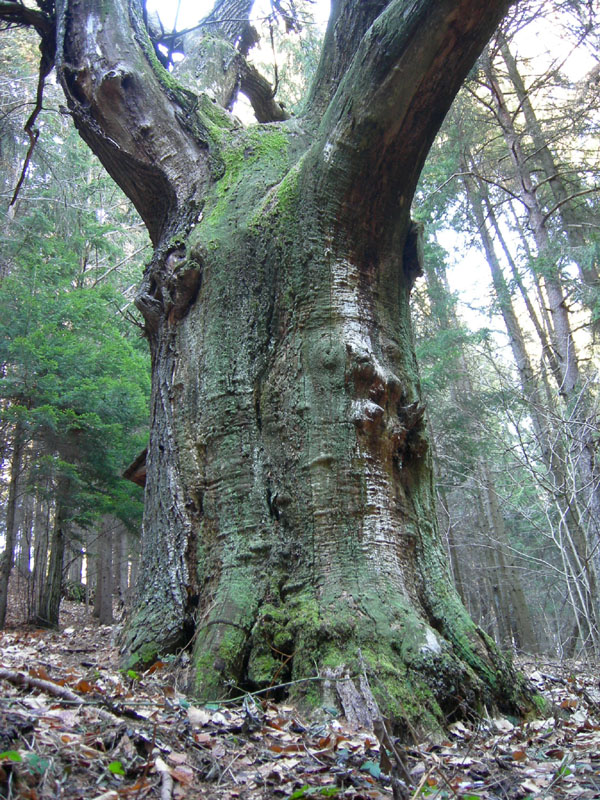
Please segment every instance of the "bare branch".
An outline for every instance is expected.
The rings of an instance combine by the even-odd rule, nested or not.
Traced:
[[[562,199],[558,202],[544,215],[543,220],[544,223],[563,205],[578,197],[579,197],[598,192],[600,191],[600,186],[595,186],[572,194]]]

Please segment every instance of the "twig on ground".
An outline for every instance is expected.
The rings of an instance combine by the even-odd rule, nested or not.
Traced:
[[[161,775],[162,780],[161,791],[161,800],[171,800],[172,795],[174,786],[174,782],[172,777],[169,771],[163,771]]]
[[[0,678],[9,682],[19,687],[24,686],[38,689],[43,692],[52,696],[57,697],[66,702],[80,706],[94,706],[95,710],[99,716],[115,725],[123,725],[123,722],[110,712],[97,707],[96,704],[89,703],[83,698],[76,694],[66,687],[41,679],[33,677],[21,672],[0,668]]]
[[[416,800],[420,794],[423,788],[433,773],[438,767],[434,764],[423,776],[417,787],[411,797],[411,800]]]

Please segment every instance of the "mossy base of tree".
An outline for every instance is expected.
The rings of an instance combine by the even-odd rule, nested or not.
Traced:
[[[478,717],[486,708],[519,717],[535,713],[540,701],[491,642],[463,613],[462,630],[453,632],[456,643],[442,637],[402,602],[388,612],[387,622],[375,619],[377,603],[364,597],[326,606],[319,604],[313,594],[307,591],[287,602],[262,604],[249,635],[241,628],[218,622],[204,630],[211,630],[210,641],[200,632],[195,646],[190,691],[204,701],[214,701],[236,694],[272,688],[274,698],[287,697],[307,712],[333,706],[353,722],[368,725],[379,714],[392,722],[396,734],[407,737],[440,731],[454,720]]]

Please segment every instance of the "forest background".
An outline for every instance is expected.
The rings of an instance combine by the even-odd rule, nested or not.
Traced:
[[[598,102],[600,75],[597,11],[593,3],[553,1],[518,3],[470,75],[450,113],[427,162],[412,213],[426,233],[424,275],[416,282],[412,301],[422,385],[435,447],[439,516],[457,589],[475,620],[502,645],[526,651],[597,657],[600,646],[599,551],[598,387],[596,342],[599,326]],[[20,29],[0,38],[0,193],[3,228],[0,240],[0,494],[0,624],[23,619],[56,626],[63,594],[92,604],[102,622],[112,622],[116,601],[126,606],[135,588],[143,491],[121,475],[146,446],[150,365],[133,296],[150,252],[147,236],[134,210],[79,139],[51,79],[35,127],[23,132],[36,101],[38,63],[30,34]],[[256,57],[292,113],[316,65],[320,44],[319,26],[312,24],[310,2],[296,4],[304,24],[287,31],[285,4],[275,3],[260,13],[263,45]]]

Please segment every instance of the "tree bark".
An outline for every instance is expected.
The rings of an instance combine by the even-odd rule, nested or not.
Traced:
[[[113,571],[113,532],[114,522],[111,517],[104,516],[100,524],[100,529],[98,534],[97,545],[98,556],[97,561],[97,574],[96,589],[94,601],[94,616],[98,617],[101,624],[108,625],[113,623],[113,611],[112,607],[114,578]]]
[[[543,281],[548,299],[552,326],[550,333],[559,362],[560,376],[558,387],[560,393],[567,398],[571,397],[580,383],[580,376],[578,358],[572,332],[566,300],[557,267],[553,262],[548,231],[544,214],[537,197],[536,187],[511,114],[507,106],[498,78],[488,53],[485,60],[486,74],[490,84],[492,96],[497,115],[515,171],[518,187],[518,193],[526,209],[529,224],[539,256],[548,259],[543,270]]]
[[[56,505],[54,513],[54,524],[50,541],[50,550],[48,558],[48,567],[43,584],[40,588],[40,596],[35,615],[35,623],[43,627],[58,628],[59,612],[62,595],[63,565],[67,534],[67,506],[64,499],[68,496],[69,480],[62,478],[57,481],[56,498]]]
[[[258,687],[291,677],[305,703],[320,703],[322,684],[308,679],[359,675],[363,664],[382,709],[419,727],[428,727],[492,701],[518,712],[528,705],[527,693],[489,639],[472,624],[453,589],[435,523],[430,453],[410,327],[409,294],[420,268],[418,232],[410,223],[409,208],[423,161],[456,91],[508,4],[505,0],[438,0],[335,3],[322,61],[305,117],[243,129],[207,98],[182,90],[154,59],[135,1],[107,0],[101,14],[92,0],[61,0],[57,21],[57,70],[79,131],[142,213],[156,248],[137,301],[145,317],[153,364],[152,427],[148,452],[142,564],[136,609],[127,626],[124,647],[135,663],[148,663],[160,653],[194,642],[193,690],[204,699],[223,696],[231,685]]]
[[[17,421],[13,437],[13,449],[11,461],[5,524],[5,543],[4,550],[0,559],[0,628],[4,627],[6,619],[8,597],[9,581],[14,561],[14,550],[16,539],[17,523],[18,488],[21,471],[23,454],[25,445],[23,426]]]
[[[483,457],[480,462],[485,494],[485,507],[494,544],[494,548],[499,569],[496,582],[503,581],[502,592],[507,599],[504,600],[504,613],[507,613],[506,620],[513,632],[514,644],[526,653],[539,653],[539,646],[532,619],[525,597],[522,585],[508,547],[508,538],[493,478],[487,460]],[[506,602],[509,597],[511,602]]]
[[[37,608],[39,607],[41,595],[44,584],[48,559],[50,520],[50,512],[49,501],[38,496],[36,503],[36,510],[33,547],[34,557],[34,566],[28,605],[29,618],[33,621]],[[50,496],[48,491],[45,496]]]
[[[570,190],[553,155],[519,71],[517,62],[503,33],[499,32],[497,38],[502,56],[507,68],[509,77],[514,87],[519,104],[526,121],[528,134],[532,139],[535,149],[535,159],[541,165],[543,172],[543,179],[548,181],[554,203],[558,206],[556,210],[571,248],[570,256],[577,265],[582,282],[588,291],[584,299],[593,316],[597,314],[596,307],[600,278],[596,265],[593,260],[584,258],[589,245],[585,232],[588,214],[582,214],[581,200],[579,205],[574,196],[582,187],[578,184],[575,188]],[[598,320],[593,318],[593,323],[597,328]]]

